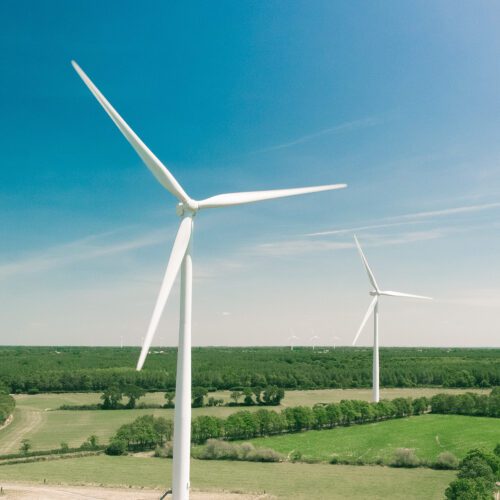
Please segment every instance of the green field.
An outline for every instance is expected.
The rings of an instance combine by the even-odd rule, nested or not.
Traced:
[[[102,442],[106,442],[119,426],[132,421],[138,416],[148,414],[160,415],[173,418],[173,410],[168,409],[142,410],[84,411],[63,411],[55,409],[64,404],[86,404],[99,402],[100,393],[67,393],[61,394],[15,395],[17,406],[13,422],[7,427],[0,431],[0,454],[17,452],[22,439],[27,438],[31,440],[34,450],[57,449],[62,441],[67,442],[71,447],[80,445],[90,434],[96,434]],[[281,407],[301,405],[311,406],[319,402],[335,402],[344,399],[359,399],[370,400],[371,392],[365,389],[301,391],[288,391]],[[418,389],[390,389],[382,390],[382,397],[389,399],[404,396],[417,397],[423,395],[429,396],[439,392],[455,393],[464,391],[437,388],[431,389],[420,388]],[[224,417],[235,411],[240,411],[240,407],[222,407],[210,408],[206,407],[193,410],[193,416],[207,414]],[[164,403],[163,393],[149,393],[141,401],[149,403]],[[230,392],[219,392],[213,394],[228,401]],[[255,410],[259,407],[248,407]]]
[[[304,456],[315,460],[328,461],[334,453],[341,458],[350,459],[361,458],[368,462],[373,462],[380,457],[387,463],[392,459],[395,449],[400,447],[413,448],[419,458],[433,462],[442,451],[450,451],[460,458],[471,448],[482,447],[493,449],[500,440],[500,424],[497,418],[475,417],[452,415],[424,415],[413,417],[348,427],[341,427],[330,430],[313,431],[254,439],[250,441],[258,447],[268,447],[287,455],[294,450],[300,451]]]
[[[424,500],[441,499],[444,491],[455,474],[448,471],[436,471],[428,469],[398,469],[379,467],[336,466],[325,464],[296,464],[288,463],[266,464],[242,462],[207,461],[192,460],[191,488],[202,490],[260,493],[265,493],[288,499],[339,499],[352,498]],[[0,467],[0,485],[2,480],[40,482],[71,484],[91,484],[160,487],[170,486],[171,461],[166,459],[98,456],[92,457],[6,466]]]

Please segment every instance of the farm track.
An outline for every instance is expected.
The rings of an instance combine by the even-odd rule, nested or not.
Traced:
[[[3,429],[0,433],[0,454],[5,454],[17,452],[22,440],[41,427],[44,423],[46,419],[45,413],[38,410],[15,409],[14,414],[13,421],[8,427]]]
[[[137,489],[111,488],[88,486],[60,486],[38,485],[14,483],[1,483],[0,485],[3,489],[3,494],[2,498],[9,499],[25,499],[50,500],[77,499],[100,500],[147,500],[158,499],[160,495],[160,491],[151,489]],[[219,492],[199,492],[193,491],[190,496],[194,500],[261,500],[274,498],[267,495],[254,495]]]

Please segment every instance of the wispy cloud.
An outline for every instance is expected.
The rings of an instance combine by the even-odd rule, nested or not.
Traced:
[[[334,235],[338,235],[360,231],[380,229],[384,229],[401,226],[421,224],[425,223],[430,219],[485,211],[500,208],[500,202],[494,202],[496,203],[480,204],[454,207],[432,211],[427,211],[401,215],[384,218],[381,222],[368,225],[359,226],[321,231],[312,233],[308,233],[304,236],[312,237],[316,237]],[[382,222],[385,221],[395,221],[393,222]]]
[[[410,222],[406,221],[404,222],[384,223],[380,224],[376,224],[361,226],[346,228],[330,230],[306,234],[305,236],[315,237],[316,236],[339,235],[349,233],[354,233],[360,231],[375,229],[382,229],[406,225],[411,224],[418,224],[423,222],[418,221],[414,221]]]
[[[399,216],[391,217],[391,219],[412,219],[431,218],[476,212],[495,209],[500,207],[500,202],[496,202],[494,203],[482,204],[470,205],[466,206],[456,207],[432,211],[420,212],[409,214]]]
[[[331,252],[339,250],[354,248],[354,243],[350,241],[327,241],[305,238],[272,243],[262,244],[254,248],[253,253],[259,255],[279,257],[288,256],[295,256],[327,251]],[[414,242],[439,238],[443,236],[444,232],[438,229],[427,231],[421,231],[409,232],[389,237],[375,236],[371,236],[366,246],[383,246],[405,244]]]
[[[166,240],[165,233],[157,230],[121,241],[109,241],[109,237],[116,232],[93,235],[71,242],[55,246],[44,250],[36,254],[31,254],[12,261],[0,264],[0,279],[18,275],[23,275],[41,272],[85,261],[89,261],[128,253],[139,249],[156,245]]]
[[[298,145],[323,136],[337,134],[375,126],[378,125],[384,121],[381,117],[367,117],[365,118],[343,123],[335,126],[326,128],[312,133],[307,134],[290,141],[265,148],[256,151],[253,153],[260,153],[273,151],[287,148]]]

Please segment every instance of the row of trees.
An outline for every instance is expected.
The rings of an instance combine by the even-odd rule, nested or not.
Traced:
[[[124,408],[131,409],[135,408],[138,400],[146,394],[145,390],[138,386],[131,384],[127,384],[122,386],[116,385],[112,385],[105,390],[101,396],[102,403],[101,407],[106,410]],[[121,402],[123,397],[127,397],[128,401],[124,406]]]
[[[469,451],[460,463],[457,478],[449,486],[445,491],[445,495],[448,500],[488,500],[492,499],[495,488],[495,483],[500,481],[500,443],[492,453],[484,450],[476,449]]]
[[[78,406],[64,405],[60,409],[131,409],[135,408],[138,400],[146,394],[142,388],[131,384],[120,386],[114,384],[105,390],[101,396],[102,405],[86,405]],[[265,388],[243,388],[242,390],[236,389],[232,391],[230,397],[234,402],[229,404],[229,406],[238,406],[242,397],[244,406],[261,405],[279,405],[285,395],[285,391],[281,388],[272,386]],[[209,390],[205,387],[192,387],[192,407],[197,408],[207,406],[220,406],[224,405],[224,400],[213,396],[207,397]],[[175,408],[175,391],[167,391],[164,396],[166,401],[164,408]],[[159,407],[159,405],[149,404],[141,407]],[[129,401],[125,404],[120,403],[125,396]]]
[[[301,406],[286,408],[279,412],[262,409],[254,412],[246,411],[237,412],[225,418],[210,416],[197,416],[192,423],[192,442],[197,443],[202,443],[209,439],[245,439],[283,433],[303,431],[313,429],[323,429],[343,425],[359,424],[386,419],[403,417],[422,413],[427,410],[428,402],[426,398],[420,398],[413,400],[409,398],[398,398],[391,401],[381,401],[377,403],[369,403],[365,401],[351,400],[344,400],[339,403],[323,404],[317,404],[313,407]]]
[[[391,401],[381,401],[377,403],[369,403],[365,401],[349,400],[328,404],[318,404],[312,407],[301,406],[286,408],[279,412],[263,409],[252,412],[245,410],[234,413],[226,418],[202,415],[193,419],[191,433],[193,442],[200,444],[210,439],[224,439],[228,440],[245,439],[282,433],[297,432],[314,429],[332,428],[336,426],[366,423],[385,419],[403,417],[422,413],[427,410],[428,402],[425,398],[412,399],[408,398],[398,398]],[[171,420],[149,416],[143,416],[128,424],[121,426],[111,441],[110,454],[127,450],[150,449],[171,439],[173,431],[173,424]]]
[[[480,416],[500,417],[500,387],[496,387],[488,395],[472,393],[459,394],[455,395],[445,394],[439,394],[432,397],[430,401],[431,409],[432,413],[451,414],[456,414]]]
[[[301,406],[286,408],[279,412],[271,410],[261,409],[252,412],[245,410],[234,413],[225,418],[205,415],[198,416],[192,420],[191,434],[193,443],[201,444],[210,439],[222,439],[227,440],[246,439],[284,433],[299,432],[314,429],[324,429],[336,427],[418,415],[434,410],[433,402],[441,401],[443,395],[438,395],[429,400],[425,397],[415,398],[399,398],[372,403],[358,400],[344,400],[339,403],[317,404],[313,407]],[[142,416],[130,424],[122,425],[111,441],[111,454],[122,453],[127,450],[150,449],[171,440],[173,433],[173,422],[162,417]],[[487,399],[494,400],[498,393],[498,387],[490,395]]]
[[[171,390],[175,389],[176,348],[151,352],[144,370],[137,372],[133,369],[138,355],[138,348],[97,348],[1,347],[0,352],[0,382],[4,382],[11,392],[48,392],[101,391],[113,385],[135,385],[147,390]],[[235,387],[263,387],[274,386],[286,389],[340,388],[371,387],[371,349],[357,348],[345,348],[325,350],[270,348],[248,348],[193,348],[193,387],[209,387],[212,390],[229,390]],[[432,349],[382,348],[381,352],[381,386],[388,387],[442,386],[449,387],[490,387],[500,385],[500,349]]]

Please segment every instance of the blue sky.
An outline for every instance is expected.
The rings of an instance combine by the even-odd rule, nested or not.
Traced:
[[[149,319],[177,225],[174,199],[155,181],[71,68],[70,59],[76,59],[114,106],[195,199],[225,192],[347,182],[346,190],[203,213],[196,217],[195,251],[194,342],[198,344],[283,344],[292,331],[305,345],[315,333],[327,345],[335,334],[349,345],[369,302],[367,280],[351,239],[355,229],[379,281],[386,288],[436,296],[434,303],[388,300],[381,305],[381,345],[458,345],[499,346],[500,269],[497,262],[500,249],[500,98],[500,6],[487,2],[236,2],[191,2],[188,6],[164,2],[19,2],[0,4],[2,76],[0,91],[0,134],[2,145],[0,184],[0,342],[7,344],[117,344],[122,335],[126,343],[139,345]],[[177,296],[174,292],[155,342],[174,346],[177,336]],[[369,327],[361,336],[360,344],[370,344]]]

